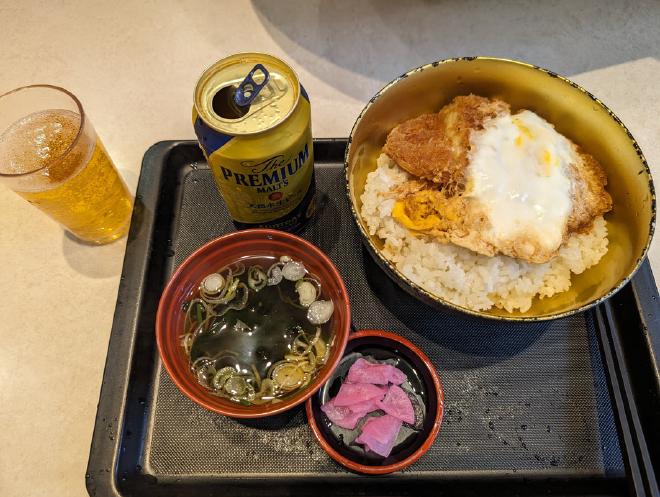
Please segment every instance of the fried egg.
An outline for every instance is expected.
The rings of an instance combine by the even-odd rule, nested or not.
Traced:
[[[515,249],[523,255],[531,257],[537,252],[555,252],[562,244],[572,206],[569,165],[579,160],[570,141],[556,131],[552,125],[534,113],[526,110],[514,115],[506,114],[485,122],[484,130],[473,133],[471,139],[471,155],[467,173],[469,189],[465,196],[478,202],[486,214],[490,226],[481,234],[485,241],[497,247],[515,245]]]

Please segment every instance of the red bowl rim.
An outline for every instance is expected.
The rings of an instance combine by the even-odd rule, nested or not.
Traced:
[[[329,378],[343,356],[350,332],[350,304],[347,290],[339,272],[327,255],[319,248],[310,242],[290,233],[272,229],[260,228],[253,228],[229,233],[209,241],[197,249],[185,259],[170,278],[160,297],[156,318],[155,329],[157,346],[160,358],[169,376],[180,391],[195,403],[213,412],[234,418],[245,419],[266,417],[282,413],[304,402],[316,392]],[[271,405],[275,407],[260,406],[253,411],[243,409],[239,410],[230,405],[220,407],[207,401],[205,397],[198,396],[193,392],[189,391],[174,373],[171,359],[163,353],[163,341],[166,340],[165,333],[165,323],[168,310],[164,308],[163,302],[167,296],[173,292],[175,284],[182,276],[190,265],[202,254],[215,245],[225,243],[229,240],[243,237],[253,235],[277,237],[293,244],[303,245],[305,249],[314,254],[328,269],[341,291],[346,297],[344,302],[347,318],[343,331],[343,339],[334,345],[339,352],[334,362],[329,362],[326,366],[325,372],[317,377],[301,396],[292,401],[286,401]],[[335,331],[335,336],[341,334],[341,329]]]
[[[353,471],[360,473],[374,475],[381,475],[402,470],[420,459],[429,449],[438,435],[442,421],[444,406],[444,393],[440,379],[436,372],[435,367],[426,354],[419,348],[411,342],[395,333],[383,330],[371,329],[364,329],[351,334],[348,341],[368,337],[381,337],[395,341],[412,351],[425,365],[433,381],[438,401],[435,420],[427,438],[417,450],[405,459],[389,465],[381,466],[372,466],[360,464],[345,457],[331,447],[321,432],[316,422],[312,407],[312,398],[307,399],[306,412],[309,424],[318,442],[333,460]]]

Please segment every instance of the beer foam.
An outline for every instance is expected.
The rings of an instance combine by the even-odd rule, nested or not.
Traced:
[[[57,109],[36,112],[24,117],[10,125],[0,136],[0,174],[19,174],[31,172],[42,168],[54,159],[62,156],[74,141],[79,131],[81,119],[79,114],[68,110]]]

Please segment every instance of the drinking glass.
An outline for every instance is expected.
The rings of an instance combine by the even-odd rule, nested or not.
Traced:
[[[33,85],[16,89],[0,96],[0,181],[58,222],[67,230],[81,240],[96,244],[108,243],[122,236],[128,231],[132,209],[132,198],[125,184],[101,143],[80,102],[70,91],[52,85]]]

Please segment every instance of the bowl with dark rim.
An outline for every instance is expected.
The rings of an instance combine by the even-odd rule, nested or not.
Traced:
[[[636,141],[621,120],[602,102],[586,90],[568,79],[553,72],[527,63],[490,57],[464,57],[438,61],[415,68],[391,81],[369,101],[358,117],[351,131],[345,157],[345,170],[348,194],[353,214],[365,246],[377,264],[405,291],[414,297],[441,310],[498,320],[527,322],[559,318],[581,312],[607,299],[623,287],[640,267],[647,254],[654,231],[656,212],[655,192],[649,167]],[[376,162],[389,132],[399,123],[426,113],[436,112],[455,97],[472,93],[489,98],[499,98],[510,104],[512,110],[529,109],[550,122],[557,130],[599,161],[608,176],[607,189],[613,200],[613,210],[605,215],[608,230],[609,249],[600,262],[580,274],[572,274],[570,290],[541,299],[537,297],[527,312],[509,312],[495,307],[481,312],[458,305],[420,286],[404,275],[383,253],[384,241],[371,232],[361,214],[361,199],[368,174],[376,169]]]
[[[205,244],[186,259],[174,273],[161,296],[156,318],[156,338],[160,357],[167,372],[180,391],[197,404],[216,413],[237,418],[256,418],[279,414],[302,403],[325,383],[342,357],[350,330],[350,306],[347,292],[341,276],[332,262],[320,249],[303,239],[282,231],[266,229],[250,229],[224,235]],[[281,402],[258,405],[244,405],[215,395],[198,383],[190,369],[188,358],[180,342],[185,314],[183,305],[197,289],[204,277],[227,265],[236,263],[248,257],[279,257],[286,254],[294,260],[302,262],[307,270],[319,278],[324,289],[324,296],[334,302],[334,311],[330,321],[330,340],[331,348],[326,362],[317,373],[316,377],[306,387],[281,399]]]
[[[378,475],[399,471],[411,465],[424,455],[433,444],[440,430],[444,407],[444,394],[440,380],[433,364],[423,351],[409,341],[397,334],[382,330],[362,330],[351,334],[345,350],[344,356],[326,382],[318,392],[309,398],[306,404],[307,419],[316,439],[333,460],[352,471],[365,474]],[[360,357],[370,357],[379,361],[387,361],[394,364],[406,374],[410,387],[422,398],[425,409],[425,413],[419,429],[400,433],[391,454],[385,458],[364,450],[360,445],[353,443],[346,443],[344,438],[345,430],[334,426],[322,411],[321,406],[337,393],[349,368]]]

